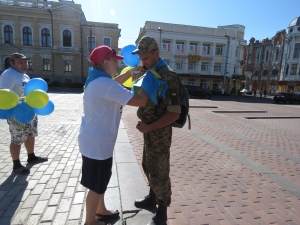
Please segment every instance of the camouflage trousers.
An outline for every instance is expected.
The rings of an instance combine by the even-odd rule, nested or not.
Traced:
[[[149,185],[156,195],[158,204],[166,206],[169,206],[171,202],[171,186],[169,174],[170,172],[170,150],[172,135],[172,126],[168,126],[163,128],[156,130],[150,132],[144,133],[144,142],[143,157],[142,166],[145,174],[148,179]]]
[[[37,128],[38,120],[37,116],[35,115],[34,119],[30,122],[25,124],[22,124],[18,122],[12,117],[6,120],[9,125],[9,129],[11,134],[11,142],[12,144],[21,145],[26,141],[28,136],[36,137],[38,134]]]

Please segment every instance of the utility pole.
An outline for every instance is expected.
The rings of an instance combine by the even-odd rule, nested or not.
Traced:
[[[158,29],[160,32],[160,39],[159,50],[161,53],[161,44],[162,40],[161,39],[162,31],[160,27],[158,27]]]
[[[226,38],[227,36],[227,49],[226,53],[225,66],[224,73],[223,86],[222,93],[224,96],[225,92],[225,85],[226,81],[227,67],[228,61],[229,49],[230,41],[230,37],[229,35],[225,35]]]

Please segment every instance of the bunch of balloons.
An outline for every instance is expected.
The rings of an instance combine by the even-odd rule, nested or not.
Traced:
[[[0,89],[0,119],[7,119],[13,117],[15,118],[15,120],[23,124],[28,123],[34,119],[35,114],[42,115],[47,115],[51,114],[54,110],[54,104],[49,98],[48,94],[46,93],[48,89],[48,85],[43,79],[39,78],[34,78],[29,81],[26,85],[24,91],[24,101],[20,101],[18,95],[14,92],[8,89]]]
[[[121,74],[122,74],[132,69],[137,66],[140,62],[140,60],[138,56],[138,54],[132,54],[132,51],[136,50],[138,48],[134,45],[128,45],[124,47],[123,47],[120,53],[124,58],[123,61],[128,67],[124,68],[121,72]],[[129,78],[122,84],[126,87],[131,87],[133,83],[132,77]]]

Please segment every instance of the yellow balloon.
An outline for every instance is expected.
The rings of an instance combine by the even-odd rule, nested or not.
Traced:
[[[123,84],[124,86],[130,88],[132,86],[133,82],[132,77],[130,77],[130,78],[126,80]],[[121,72],[121,74],[123,74],[130,70],[134,68],[135,67],[128,67],[124,68]]]
[[[19,96],[14,92],[8,89],[0,89],[0,109],[5,110],[11,109],[15,107],[18,103],[19,99]]]
[[[32,91],[30,91],[26,97],[25,100],[27,104],[33,108],[41,108],[47,105],[48,101],[49,101],[49,97],[47,93],[42,90],[38,89]]]

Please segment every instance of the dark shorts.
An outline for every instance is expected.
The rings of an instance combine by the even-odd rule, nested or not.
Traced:
[[[105,160],[97,160],[88,158],[82,155],[82,173],[81,184],[85,187],[97,193],[98,194],[104,194],[106,190],[112,174],[112,164],[113,160],[112,157]]]

